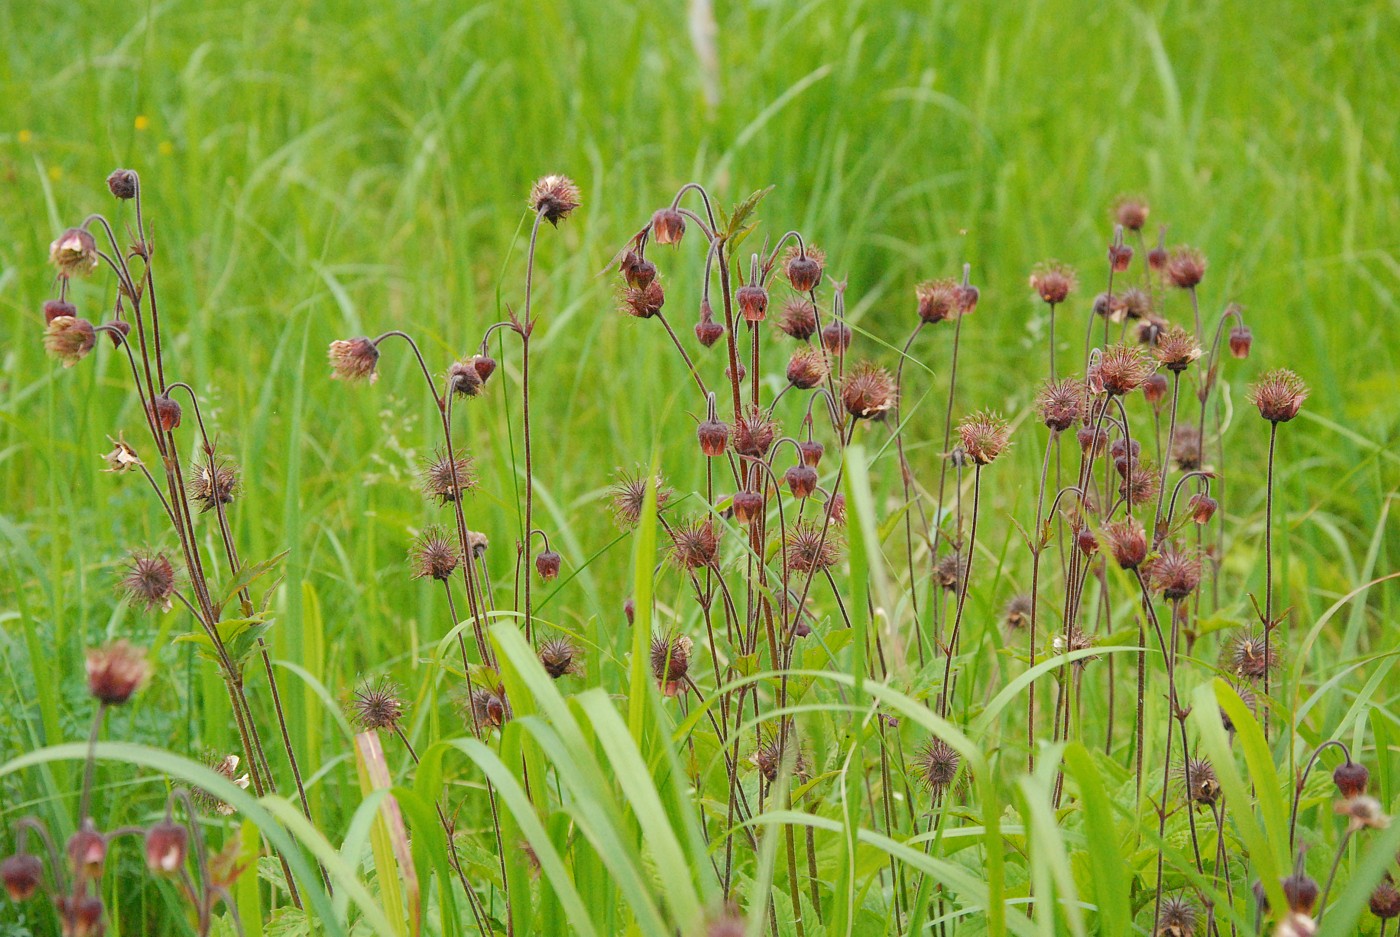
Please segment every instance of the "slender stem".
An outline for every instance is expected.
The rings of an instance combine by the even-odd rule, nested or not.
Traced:
[[[1271,636],[1274,625],[1272,613],[1272,530],[1274,469],[1277,429],[1278,424],[1271,421],[1267,468],[1266,491],[1265,549],[1266,574],[1264,625],[1264,637],[1265,641],[1264,658],[1266,663],[1271,660]],[[1271,707],[1267,705],[1271,680],[1270,668],[1266,666],[1264,676],[1264,693],[1266,700],[1264,715],[1264,734],[1267,741],[1269,731]]]
[[[947,645],[943,685],[940,692],[940,704],[939,713],[943,718],[947,718],[949,701],[949,688],[954,650],[957,645],[969,586],[975,547],[980,498],[980,476],[982,465],[976,464],[974,468],[974,481],[972,514],[967,551],[963,566],[963,575],[957,601],[954,621]]]

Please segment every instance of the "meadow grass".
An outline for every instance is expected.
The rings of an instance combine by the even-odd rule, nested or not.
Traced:
[[[0,5],[0,306],[5,315],[0,451],[4,711],[0,715],[3,760],[85,738],[90,712],[80,682],[84,648],[124,634],[164,651],[149,699],[113,716],[108,736],[192,756],[227,747],[228,702],[216,675],[169,640],[188,623],[136,613],[114,591],[127,550],[167,538],[144,493],[99,472],[108,439],[141,423],[120,358],[105,349],[70,371],[44,357],[40,306],[53,287],[44,247],[61,229],[109,202],[101,180],[119,164],[141,170],[175,354],[244,480],[231,524],[249,560],[286,551],[270,643],[281,669],[292,737],[309,760],[309,796],[331,850],[358,835],[359,776],[341,707],[360,676],[387,673],[410,688],[414,740],[466,736],[438,674],[446,607],[436,584],[410,582],[404,555],[412,534],[432,522],[413,477],[434,446],[435,408],[416,391],[410,358],[386,354],[376,387],[348,389],[329,380],[323,349],[333,339],[403,327],[438,361],[470,352],[485,328],[519,306],[530,182],[563,171],[581,184],[584,207],[540,242],[532,371],[537,516],[565,558],[564,576],[537,594],[539,614],[587,641],[589,664],[571,688],[633,698],[617,708],[634,748],[613,734],[600,695],[566,705],[517,660],[507,678],[557,720],[588,718],[608,756],[640,758],[658,785],[596,795],[599,815],[623,830],[663,814],[675,837],[644,857],[620,836],[614,861],[572,870],[582,900],[612,891],[598,923],[658,932],[645,910],[656,863],[684,861],[699,904],[715,900],[672,758],[669,718],[628,669],[638,652],[621,607],[636,591],[634,544],[609,521],[606,489],[616,472],[658,460],[678,492],[703,490],[690,424],[695,395],[659,331],[615,312],[613,255],[682,182],[703,181],[724,205],[772,184],[758,213],[773,235],[793,225],[828,251],[863,352],[891,364],[915,320],[914,283],[971,265],[982,303],[962,334],[957,413],[992,406],[1017,422],[1016,443],[986,483],[982,564],[967,617],[984,679],[1010,678],[998,625],[1005,599],[1028,588],[1029,564],[1014,524],[1033,514],[1041,445],[1028,415],[1042,367],[1046,314],[1025,283],[1032,264],[1053,256],[1077,266],[1087,284],[1061,313],[1061,353],[1074,362],[1120,192],[1143,193],[1171,236],[1206,251],[1205,308],[1243,303],[1256,341],[1225,404],[1234,533],[1225,578],[1233,590],[1214,628],[1249,618],[1246,593],[1263,589],[1263,426],[1239,391],[1261,369],[1287,365],[1308,381],[1313,397],[1281,440],[1276,601],[1313,640],[1288,649],[1285,677],[1299,701],[1321,688],[1302,730],[1314,744],[1342,730],[1365,747],[1383,803],[1394,803],[1396,776],[1396,585],[1385,581],[1330,613],[1342,597],[1395,569],[1394,493],[1400,488],[1400,343],[1394,338],[1400,127],[1392,117],[1400,39],[1391,4],[1099,4],[1049,0],[1021,5],[772,2],[718,10],[718,100],[708,103],[684,5],[599,2],[517,4],[86,4]],[[1055,774],[975,773],[978,789],[959,840],[900,860],[962,866],[998,803],[1017,815],[1005,834],[1045,859],[1022,869],[1040,895],[1091,891],[1090,849],[1129,829],[1058,829],[1044,796]],[[491,576],[511,582],[521,489],[517,348],[494,348],[505,379],[464,416],[482,480],[471,523],[492,536]],[[920,477],[936,475],[947,377],[946,343],[924,342],[906,366],[906,450]],[[57,829],[71,829],[80,757],[7,772],[5,818],[39,812]],[[112,818],[149,821],[149,776],[188,770],[114,749],[153,774],[110,765],[99,774]],[[871,532],[898,547],[889,522],[901,494],[891,452],[872,443]],[[886,859],[872,849],[845,873],[862,888],[860,932],[892,930],[883,888],[864,891]],[[1126,779],[1076,753],[1069,772],[1076,790],[1122,798]],[[678,330],[699,301],[694,261],[664,270]],[[407,811],[432,812],[431,778],[390,749]],[[818,762],[861,747],[834,711],[815,714]],[[554,768],[601,776],[595,753],[564,731]],[[972,738],[984,757],[1022,737],[989,718]],[[461,744],[462,756],[507,782],[511,755]],[[365,849],[348,854],[335,885],[378,880]],[[174,892],[150,887],[121,912],[148,921]],[[1083,737],[1103,739],[1107,713],[1086,704]],[[823,860],[838,865],[847,825],[824,842]],[[78,286],[79,302],[105,302],[100,280]],[[680,584],[660,581],[662,607],[681,604]],[[1074,928],[1069,909],[1032,923]],[[1126,656],[1118,670],[1120,708],[1128,698]],[[576,919],[546,900],[544,920]]]

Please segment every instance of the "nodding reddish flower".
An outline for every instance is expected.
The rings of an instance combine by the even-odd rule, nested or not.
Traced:
[[[1148,549],[1146,532],[1140,523],[1132,516],[1108,523],[1103,527],[1103,537],[1107,542],[1109,551],[1122,569],[1137,569],[1146,558]]]
[[[1030,625],[1035,598],[1029,593],[1023,593],[1012,596],[1008,601],[1003,612],[1003,622],[1010,630],[1021,631]]]
[[[1072,267],[1055,260],[1051,260],[1036,265],[1029,278],[1030,287],[1036,291],[1042,301],[1052,305],[1063,303],[1077,285],[1077,277]]]
[[[776,321],[779,330],[790,337],[804,341],[816,334],[817,326],[816,308],[810,300],[799,297],[794,297],[785,302]]]
[[[1105,318],[1112,322],[1120,322],[1126,317],[1126,308],[1120,295],[1101,292],[1095,297],[1092,307],[1092,313],[1100,318]]]
[[[1252,343],[1252,332],[1247,326],[1239,325],[1231,329],[1228,338],[1228,344],[1232,356],[1237,359],[1246,359],[1249,355]]]
[[[799,444],[798,448],[801,454],[803,464],[814,468],[819,465],[824,453],[824,448],[822,444],[813,440],[809,440]]]
[[[809,521],[800,521],[790,528],[784,540],[784,557],[789,570],[801,573],[814,573],[827,570],[836,564],[840,555],[840,546],[835,537],[825,526]]]
[[[113,171],[106,179],[109,190],[114,197],[120,200],[129,200],[136,197],[139,184],[137,175],[133,170],[119,168]]]
[[[670,500],[672,493],[671,489],[665,485],[662,477],[658,475],[653,479],[649,479],[645,473],[622,473],[611,489],[611,505],[613,514],[618,525],[624,528],[634,527],[639,521],[644,504],[649,481],[655,486],[656,509],[659,513]]]
[[[825,252],[811,245],[806,245],[805,250],[793,245],[786,251],[783,266],[784,274],[795,291],[805,293],[815,290],[821,280],[825,259]]]
[[[48,322],[43,341],[46,351],[56,358],[66,367],[72,367],[84,358],[92,349],[95,343],[95,329],[88,320],[69,316],[59,316]]]
[[[477,354],[470,357],[468,360],[475,370],[483,385],[493,374],[497,367],[497,363],[495,359],[488,355],[484,354]]]
[[[894,380],[887,371],[871,362],[866,361],[859,364],[845,375],[840,391],[841,401],[847,412],[857,419],[879,419],[893,407],[896,401]]]
[[[513,714],[503,686],[498,684],[495,688],[478,687],[472,691],[468,700],[470,715],[477,729],[488,728],[499,728],[512,718]]]
[[[803,781],[808,775],[808,766],[804,757],[795,741],[775,735],[766,739],[756,750],[751,760],[766,782],[771,784],[776,780],[781,769],[786,767],[793,777]],[[744,933],[741,928],[736,934]]]
[[[422,488],[426,496],[437,500],[440,504],[445,505],[457,502],[465,494],[475,489],[477,485],[473,461],[469,456],[459,455],[454,458],[449,458],[446,453],[440,451],[432,461],[427,464],[421,474]]]
[[[1166,226],[1160,226],[1159,231],[1159,238],[1156,246],[1148,252],[1147,258],[1150,269],[1159,274],[1164,274],[1169,260],[1169,254],[1165,246]]]
[[[1124,317],[1131,320],[1140,320],[1152,314],[1153,306],[1150,294],[1144,290],[1134,287],[1125,290],[1115,296],[1121,305]]]
[[[768,305],[768,292],[763,287],[755,284],[749,284],[741,287],[735,292],[735,299],[745,320],[750,323],[762,322],[766,317]]]
[[[955,317],[958,313],[960,284],[955,280],[950,278],[927,281],[919,284],[915,288],[919,318],[926,323],[932,324]]]
[[[981,411],[964,418],[960,423],[957,429],[962,448],[970,459],[977,465],[987,465],[994,461],[1005,449],[1009,444],[1010,429],[1007,421],[990,411]]]
[[[1348,760],[1334,770],[1333,779],[1340,795],[1345,798],[1350,798],[1364,795],[1367,791],[1369,780],[1369,772],[1361,763]]]
[[[477,396],[480,392],[484,383],[474,361],[470,359],[454,362],[447,371],[446,380],[449,393],[468,398]]]
[[[837,493],[830,496],[824,507],[824,513],[831,523],[844,526],[847,516],[845,494]]]
[[[1192,495],[1187,504],[1187,509],[1190,513],[1194,523],[1202,525],[1208,523],[1213,517],[1219,506],[1218,501],[1205,493],[1197,493]]]
[[[852,331],[842,320],[837,319],[824,326],[821,332],[821,342],[823,347],[830,355],[844,355],[851,345],[852,339]]]
[[[151,673],[150,665],[143,651],[134,647],[123,639],[99,649],[89,649],[86,655],[86,673],[89,692],[94,698],[107,705],[122,705],[149,680]]]
[[[1238,677],[1254,681],[1262,680],[1267,673],[1277,668],[1277,650],[1267,642],[1264,635],[1241,631],[1234,636],[1222,650],[1222,664]]]
[[[662,687],[667,696],[676,696],[684,691],[693,651],[693,641],[686,635],[654,635],[650,645],[650,662],[653,676]]]
[[[1136,440],[1127,441],[1121,437],[1113,440],[1110,446],[1109,454],[1120,477],[1126,475],[1129,465],[1136,466],[1141,449],[1141,444]]]
[[[114,319],[103,323],[101,327],[109,337],[114,347],[121,347],[129,334],[131,327],[130,323],[123,319]]]
[[[11,900],[17,903],[25,901],[34,895],[42,883],[43,867],[41,860],[32,854],[23,852],[7,857],[0,865],[0,877]]]
[[[1169,370],[1178,373],[1184,370],[1201,355],[1202,351],[1194,337],[1179,326],[1173,325],[1157,340],[1153,352],[1158,361]]]
[[[1296,416],[1309,393],[1306,386],[1296,373],[1288,369],[1279,368],[1265,372],[1249,390],[1250,401],[1259,409],[1261,417],[1276,424],[1292,420]]]
[[[676,568],[689,571],[715,567],[718,561],[720,541],[720,533],[710,518],[697,518],[680,525],[673,526],[669,532],[671,540],[669,559]]]
[[[815,491],[818,480],[818,474],[814,468],[800,461],[799,463],[788,468],[784,475],[784,480],[794,498],[803,499],[811,496]]]
[[[1076,545],[1086,557],[1092,556],[1098,551],[1099,545],[1098,540],[1091,529],[1087,527],[1081,527],[1076,535]]]
[[[1081,447],[1081,452],[1093,458],[1099,457],[1107,451],[1109,434],[1105,428],[1101,427],[1096,428],[1086,422],[1077,433],[1077,439]]]
[[[958,285],[955,307],[957,315],[962,316],[969,315],[975,311],[980,298],[980,292],[978,288],[970,284],[962,284]]]
[[[1056,432],[1062,432],[1067,430],[1083,417],[1086,391],[1083,382],[1075,378],[1067,378],[1057,381],[1047,381],[1038,393],[1035,404],[1044,425]]]
[[[741,455],[757,458],[763,458],[772,446],[777,430],[776,422],[767,417],[761,410],[755,409],[747,416],[740,418],[735,424],[732,435],[732,440],[735,451]]]
[[[1154,373],[1144,380],[1142,387],[1144,398],[1154,409],[1159,407],[1166,395],[1168,387],[1168,383],[1164,375],[1158,373]]]
[[[620,298],[620,310],[630,316],[642,319],[650,318],[660,313],[665,301],[664,291],[659,281],[654,279],[643,287],[623,287]]]
[[[1110,245],[1107,252],[1109,261],[1112,269],[1116,274],[1126,272],[1129,268],[1134,252],[1131,246],[1119,243]]]
[[[542,665],[551,678],[556,680],[568,675],[578,674],[582,672],[583,651],[566,638],[554,638],[541,645],[538,655]]]
[[[794,351],[787,364],[786,377],[791,385],[801,390],[810,390],[820,385],[826,378],[828,371],[827,359],[821,351],[811,347],[801,347]]]
[[[686,222],[682,213],[678,209],[667,207],[654,212],[651,223],[651,234],[656,243],[663,245],[678,244],[684,235],[686,228]]]
[[[100,262],[99,252],[93,235],[84,228],[69,228],[50,244],[50,262],[57,268],[59,277],[88,276],[96,270]]]
[[[190,479],[187,485],[189,496],[200,504],[200,512],[204,513],[218,506],[232,503],[238,487],[238,473],[232,464],[225,461],[209,460],[195,465]]]
[[[580,204],[580,191],[577,185],[567,177],[562,175],[548,175],[538,180],[532,187],[528,201],[529,206],[547,221],[556,226],[558,222],[567,218]]]
[[[380,356],[380,352],[376,345],[367,337],[358,337],[347,340],[338,340],[331,343],[328,350],[328,357],[332,370],[332,378],[350,381],[368,380],[371,384],[378,380],[377,366]]]
[[[361,683],[354,692],[351,707],[352,714],[356,723],[366,730],[395,729],[404,716],[405,706],[397,686],[388,680],[382,678],[372,682],[366,681]]]
[[[1163,594],[1164,598],[1173,601],[1179,601],[1189,596],[1198,586],[1202,575],[1201,562],[1197,556],[1175,549],[1167,549],[1155,558],[1151,564],[1150,577],[1152,586]]]
[[[757,491],[742,490],[735,493],[731,501],[731,506],[735,520],[742,524],[751,524],[763,516],[765,505],[763,494]]]
[[[1183,424],[1176,427],[1171,440],[1170,451],[1171,459],[1182,472],[1198,470],[1201,466],[1200,455],[1202,451],[1200,433],[1197,427]]]
[[[1384,922],[1400,917],[1400,892],[1397,888],[1391,875],[1387,873],[1372,892],[1368,904],[1370,910],[1373,915]]]
[[[708,300],[703,300],[701,307],[701,317],[695,328],[695,332],[697,339],[703,347],[709,348],[718,342],[725,333],[725,327],[714,319],[712,310]]]
[[[711,458],[722,456],[726,450],[730,435],[730,430],[727,424],[713,419],[708,419],[697,424],[696,435],[703,454]]]
[[[42,305],[46,326],[52,323],[55,319],[64,317],[77,318],[78,314],[77,308],[71,303],[61,300],[48,300]]]
[[[460,547],[454,539],[449,538],[443,528],[435,526],[425,529],[415,541],[408,554],[412,562],[414,578],[430,578],[440,581],[446,581],[451,577],[461,561]]]
[[[1106,349],[1098,361],[1091,369],[1095,382],[1101,384],[1104,392],[1111,396],[1125,395],[1138,388],[1154,370],[1155,366],[1147,354],[1138,347],[1126,344],[1115,344]]]
[[[107,837],[97,830],[91,818],[85,818],[78,830],[74,832],[67,842],[67,852],[72,865],[86,877],[93,880],[100,879],[107,852]]]
[[[560,572],[562,563],[560,554],[552,550],[546,550],[537,555],[535,562],[535,567],[541,579],[547,582],[556,579]]]
[[[148,405],[148,411],[153,421],[159,430],[166,432],[172,431],[180,426],[182,413],[180,405],[167,395],[162,394],[153,398]]]
[[[945,794],[953,790],[958,781],[961,756],[951,745],[939,738],[933,737],[924,744],[915,756],[915,769],[934,800],[939,800]]]
[[[1212,805],[1218,800],[1221,793],[1221,787],[1212,765],[1205,759],[1188,757],[1184,762],[1180,772],[1186,791],[1187,798],[1190,802],[1201,805]]]
[[[153,872],[159,874],[172,874],[184,865],[187,855],[188,831],[184,826],[167,819],[155,824],[145,833],[145,849],[148,868]]]
[[[1203,280],[1206,270],[1207,262],[1203,253],[1195,248],[1179,245],[1171,250],[1166,261],[1165,274],[1169,283],[1176,288],[1185,289],[1192,289]]]
[[[164,552],[139,551],[132,554],[128,562],[126,573],[120,581],[121,588],[135,601],[143,605],[148,611],[159,608],[163,611],[169,611],[173,603],[172,598],[175,592],[176,571]]]
[[[1195,905],[1183,895],[1163,897],[1153,937],[1194,937],[1199,913]]]
[[[637,252],[629,249],[625,251],[619,263],[619,271],[622,275],[627,286],[637,289],[645,288],[657,278],[657,268],[653,263]]]
[[[1139,196],[1129,195],[1118,196],[1115,201],[1113,211],[1113,216],[1115,223],[1130,231],[1140,231],[1145,225],[1150,213],[1150,209],[1146,200]]]
[[[60,896],[55,902],[62,923],[61,932],[64,937],[101,937],[105,929],[103,921],[104,908],[101,899],[94,895]]]
[[[1299,871],[1283,879],[1281,883],[1285,898],[1292,913],[1312,915],[1319,895],[1319,884],[1304,872]]]

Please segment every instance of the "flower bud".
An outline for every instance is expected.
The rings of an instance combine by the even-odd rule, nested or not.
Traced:
[[[1110,245],[1108,252],[1108,256],[1112,269],[1116,273],[1126,272],[1129,268],[1133,253],[1133,249],[1126,244]]]
[[[703,347],[710,348],[723,337],[726,327],[714,320],[708,301],[703,301],[702,306],[702,319],[695,327],[695,332],[697,339]]]
[[[536,556],[535,565],[538,573],[544,581],[554,580],[559,574],[562,560],[560,554],[551,550],[547,550]]]
[[[183,867],[187,855],[188,831],[184,826],[167,819],[151,827],[146,834],[145,844],[147,863],[151,872],[170,874]]]
[[[1369,772],[1362,764],[1348,760],[1338,767],[1333,773],[1333,779],[1341,796],[1345,798],[1351,798],[1366,794],[1369,778]]]
[[[48,300],[43,305],[46,326],[57,318],[65,316],[75,318],[77,317],[77,310],[74,305],[62,300]]]
[[[842,355],[849,349],[852,339],[852,333],[850,329],[845,323],[838,319],[828,324],[822,329],[821,336],[822,345],[830,355]]]
[[[471,357],[469,361],[473,366],[476,371],[478,376],[483,384],[493,375],[497,367],[497,363],[495,359],[488,355],[484,354],[478,354]]]
[[[107,183],[109,190],[114,197],[120,200],[129,200],[136,196],[138,188],[138,180],[137,175],[134,171],[127,169],[115,169],[107,178]]]

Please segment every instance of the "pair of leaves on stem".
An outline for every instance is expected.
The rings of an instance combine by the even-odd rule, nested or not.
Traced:
[[[279,575],[267,589],[259,605],[255,610],[249,589],[254,582],[273,571],[287,555],[288,551],[284,551],[266,560],[242,566],[218,594],[220,598],[213,604],[216,620],[214,631],[228,658],[236,665],[241,664],[255,649],[263,636],[273,625],[274,619],[268,614],[272,598],[281,580]],[[174,642],[194,644],[201,657],[217,665],[223,663],[213,636],[205,628],[179,635]],[[237,598],[244,614],[235,618],[222,618],[223,609]]]

